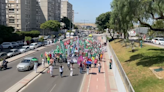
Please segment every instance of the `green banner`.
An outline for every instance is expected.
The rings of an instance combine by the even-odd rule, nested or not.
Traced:
[[[60,41],[61,48],[62,48],[63,55],[66,59],[65,51],[64,41],[63,43],[63,41]]]

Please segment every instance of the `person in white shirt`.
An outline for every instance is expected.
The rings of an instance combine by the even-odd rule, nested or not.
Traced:
[[[63,68],[62,64],[59,68],[60,75],[62,78],[63,70],[64,66]]]
[[[42,57],[42,67],[45,68],[45,61]]]
[[[51,77],[53,77],[53,66],[54,65],[50,64],[49,69]]]
[[[71,65],[70,68],[70,76],[73,76],[73,65]]]

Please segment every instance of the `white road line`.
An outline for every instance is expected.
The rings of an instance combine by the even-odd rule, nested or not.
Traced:
[[[56,87],[56,83],[50,91],[50,92],[54,91],[52,90]]]
[[[88,85],[87,92],[89,92],[90,81],[91,79],[91,75],[90,73],[89,81]],[[92,72],[92,71],[91,70],[91,72]]]
[[[97,80],[98,82],[98,77]]]
[[[98,85],[97,84],[96,89],[98,89]]]

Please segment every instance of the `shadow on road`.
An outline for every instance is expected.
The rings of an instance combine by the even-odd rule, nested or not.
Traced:
[[[96,75],[98,74],[94,72],[88,74]]]

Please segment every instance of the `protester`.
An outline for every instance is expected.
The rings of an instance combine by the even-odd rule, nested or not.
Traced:
[[[45,61],[43,57],[42,60],[42,67],[45,68]]]
[[[94,66],[96,69],[97,61],[99,60],[95,59],[94,62]]]
[[[61,65],[59,68],[59,70],[61,78],[62,78],[62,77],[64,66]]]
[[[86,67],[87,71],[87,76],[89,73],[89,65],[87,63]]]
[[[50,75],[52,78],[53,76],[53,65],[51,63],[49,67]]]
[[[73,76],[73,65],[71,65],[70,68],[70,76]]]
[[[100,74],[101,70],[101,63],[99,61],[98,66],[98,71]]]
[[[67,64],[67,66],[70,71],[70,61],[68,59]]]
[[[110,59],[109,65],[109,69],[112,69],[112,59]]]
[[[82,67],[83,67],[81,62],[80,65],[80,72],[82,75]]]
[[[34,64],[34,71],[37,73],[38,61],[35,61]]]

